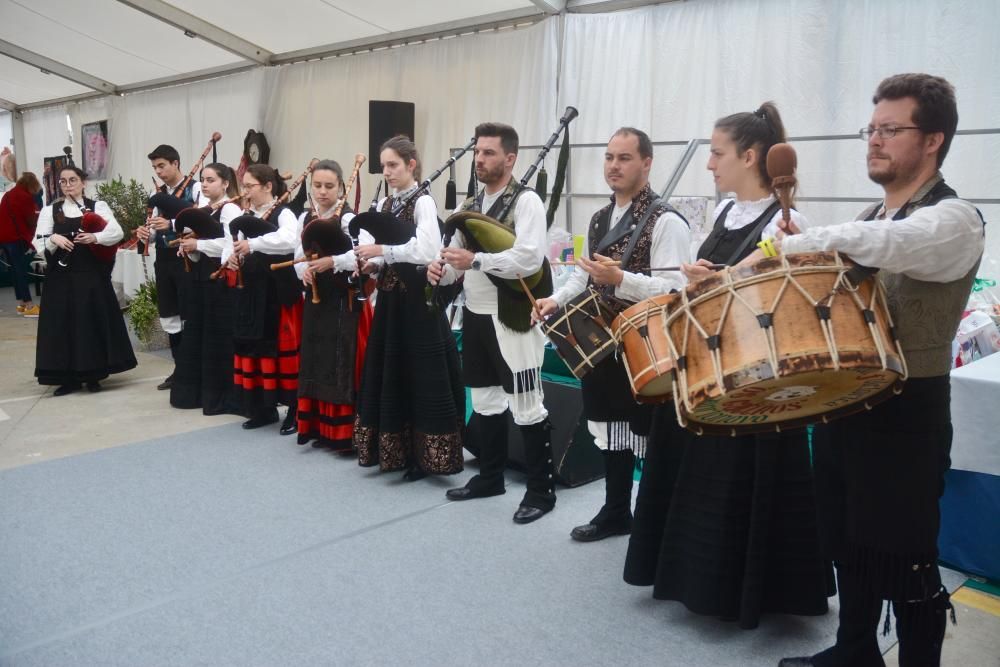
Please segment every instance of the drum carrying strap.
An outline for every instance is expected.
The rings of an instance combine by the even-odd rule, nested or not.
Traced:
[[[623,270],[627,270],[628,263],[645,228],[653,214],[659,207],[660,197],[654,196],[650,201],[642,217],[633,229],[627,246],[620,259],[620,265]],[[599,249],[605,249],[624,235],[617,231],[629,223],[627,218],[631,218],[631,208],[616,226],[608,231],[598,246]],[[661,212],[673,211],[670,207]]]
[[[728,265],[732,265],[742,258],[742,255],[750,245],[758,239],[776,211],[780,206],[780,202],[774,202],[765,210],[754,224],[753,228],[743,241],[725,263]],[[729,206],[724,210],[724,214],[728,214],[729,210],[735,202],[731,202]],[[725,218],[720,215],[720,219],[724,225]]]

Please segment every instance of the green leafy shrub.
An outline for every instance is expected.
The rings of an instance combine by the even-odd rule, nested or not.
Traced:
[[[119,175],[116,179],[98,184],[96,190],[97,199],[105,201],[111,209],[116,219],[125,233],[125,240],[132,238],[134,230],[146,223],[147,204],[149,196],[140,183],[131,178],[127,185]]]
[[[144,345],[148,346],[152,340],[154,323],[158,320],[157,295],[155,282],[150,281],[140,285],[134,297],[128,305],[128,319],[136,336]]]

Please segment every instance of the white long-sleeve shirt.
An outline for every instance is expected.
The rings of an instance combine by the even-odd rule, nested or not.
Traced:
[[[194,206],[200,205],[203,198],[200,181],[195,181],[192,187],[192,194]],[[148,242],[150,244],[154,244],[157,231],[154,229],[150,229],[150,234]],[[161,215],[158,208],[154,207],[152,214],[154,218]],[[167,193],[173,192],[174,187],[180,185],[180,181],[173,186],[167,186]]]
[[[414,210],[414,221],[416,225],[416,237],[409,239],[406,243],[398,245],[383,245],[383,256],[385,263],[408,263],[418,265],[426,265],[438,258],[441,247],[441,235],[438,223],[437,210],[434,201],[430,196],[425,194],[417,198]],[[385,200],[383,197],[378,206],[380,211]],[[406,196],[405,191],[397,196]]]
[[[222,208],[220,214],[220,222],[223,228],[223,237],[214,239],[199,239],[196,241],[197,251],[211,257],[220,258],[224,249],[226,239],[230,238],[229,225],[230,221],[242,214],[242,209],[237,205],[233,203],[227,203]]]
[[[259,252],[267,254],[281,255],[294,253],[296,246],[300,242],[301,230],[298,219],[290,209],[284,208],[277,218],[278,230],[248,240],[251,252]],[[220,260],[225,264],[233,252],[234,245],[231,234],[226,236],[224,247]],[[271,204],[269,203],[252,211],[258,216],[269,208]],[[240,232],[240,241],[244,238]]]
[[[756,200],[741,200],[729,198],[722,200],[713,212],[712,221],[717,220],[722,211],[733,201],[733,205],[728,213],[724,225],[725,229],[731,231],[741,229],[757,220],[777,199],[771,195],[762,199]],[[778,224],[782,217],[780,207],[765,227],[761,235],[762,239],[773,239],[780,229]],[[809,226],[809,221],[800,213],[792,208],[790,215],[792,222],[801,230]]]
[[[654,223],[650,253],[651,267],[679,266],[690,261],[691,234],[688,225],[675,213],[668,211],[659,216]],[[621,284],[614,288],[614,296],[627,301],[636,302],[675,290],[681,290],[687,281],[681,272],[654,272],[652,276],[625,271]],[[561,307],[586,289],[589,276],[581,267],[575,267],[574,271],[560,289],[556,290],[552,297]],[[610,228],[614,227],[631,205],[614,208]],[[590,258],[589,226],[584,241],[584,257]]]
[[[115,218],[109,206],[103,201],[96,201],[94,208],[94,212],[106,220],[107,224],[103,230],[94,234],[97,243],[108,246],[113,245],[121,240],[124,235],[123,230]],[[52,205],[48,205],[40,212],[36,228],[36,238],[32,241],[36,250],[40,255],[46,250],[52,254],[58,248],[51,240],[50,236],[53,232],[54,223]],[[67,199],[63,203],[62,210],[65,217],[70,218],[81,218],[83,214],[75,202]]]
[[[945,199],[934,205],[921,208],[908,217],[898,220],[890,220],[898,209],[887,211],[884,220],[854,221],[834,225],[810,227],[799,234],[782,239],[781,251],[786,254],[819,251],[837,251],[864,265],[906,275],[913,279],[931,282],[949,282],[963,277],[981,257],[985,242],[983,225],[975,208],[962,199]]]
[[[515,240],[512,248],[496,253],[477,252],[474,257],[480,264],[480,269],[464,271],[464,288],[466,308],[477,314],[496,315],[498,308],[497,288],[485,274],[491,274],[501,278],[512,279],[529,276],[539,270],[545,257],[546,239],[546,213],[542,201],[534,191],[528,189],[519,196],[514,207],[514,220]],[[484,193],[482,209],[487,212],[503,193],[502,189],[492,194]],[[446,265],[443,284],[454,282],[463,272]],[[452,238],[451,247],[466,247],[466,240],[459,231]]]
[[[334,265],[333,270],[337,272],[344,271],[357,271],[357,261],[353,249],[333,257]],[[353,212],[345,212],[341,218],[341,228],[345,234],[348,234],[348,225],[355,216]],[[359,234],[359,244],[369,244],[375,241],[366,230],[361,230]],[[305,256],[300,234],[299,240],[294,255],[294,259],[299,259]],[[306,266],[305,262],[293,265],[300,281],[303,278]],[[300,215],[298,222],[300,228],[304,229],[306,216],[309,214],[305,212]],[[318,214],[321,218],[332,214],[332,209]]]

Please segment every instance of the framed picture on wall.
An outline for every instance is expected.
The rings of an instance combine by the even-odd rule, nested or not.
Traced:
[[[88,180],[107,180],[109,152],[108,139],[108,120],[103,120],[81,125],[82,159],[82,167],[88,176]]]
[[[45,192],[45,205],[51,204],[56,199],[62,196],[62,192],[61,187],[58,182],[61,169],[69,164],[69,158],[65,155],[43,158],[43,171],[42,180]]]

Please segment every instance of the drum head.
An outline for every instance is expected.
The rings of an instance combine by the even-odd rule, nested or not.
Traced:
[[[891,370],[850,369],[838,371],[822,370],[759,381],[714,398],[707,397],[698,403],[690,413],[683,411],[691,429],[697,432],[735,434],[779,431],[816,422],[827,421],[871,407],[890,397],[901,376],[898,372]]]

